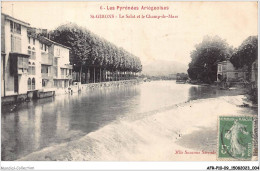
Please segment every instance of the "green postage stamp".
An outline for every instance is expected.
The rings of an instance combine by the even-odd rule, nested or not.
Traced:
[[[251,160],[253,154],[253,150],[254,126],[254,118],[249,116],[221,116],[219,117],[218,126],[218,159],[223,160]]]

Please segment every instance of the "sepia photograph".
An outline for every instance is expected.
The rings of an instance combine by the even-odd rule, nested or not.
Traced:
[[[258,1],[145,1],[76,1],[1,1],[1,162],[41,161],[114,162],[182,162],[219,162],[200,169],[219,170],[218,166],[224,166],[221,170],[239,169],[240,165],[226,166],[221,162],[238,161],[249,170],[259,170],[259,164],[251,165],[242,161],[258,162],[258,13],[259,8]],[[38,170],[29,165],[19,169]],[[10,163],[0,169],[12,170]]]

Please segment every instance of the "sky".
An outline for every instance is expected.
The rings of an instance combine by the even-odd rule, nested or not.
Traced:
[[[123,48],[139,57],[144,64],[157,60],[176,61],[186,65],[190,62],[190,52],[195,48],[194,46],[202,41],[203,37],[207,35],[217,35],[224,39],[234,47],[238,47],[248,36],[257,35],[257,2],[2,2],[2,12],[29,23],[33,26],[50,30],[54,29],[62,24],[72,22],[84,27],[118,46]],[[119,15],[131,15],[136,17],[139,15],[150,15],[154,16],[171,14],[179,18],[166,18],[162,19],[150,18],[119,18]],[[168,10],[141,10],[141,6],[164,7],[168,7]],[[107,15],[112,14],[118,18],[91,18],[90,15],[98,15],[101,14]],[[122,7],[129,6],[139,7],[139,10],[117,10],[117,6]],[[107,10],[107,7],[111,8],[115,7],[115,10]]]

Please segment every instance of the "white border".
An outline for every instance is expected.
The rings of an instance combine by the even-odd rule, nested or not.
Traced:
[[[59,161],[57,162],[53,161],[54,162],[36,161],[38,162],[32,161],[0,161],[1,168],[5,167],[9,170],[24,170],[23,168],[30,171],[30,169],[26,167],[33,167],[33,170],[207,170],[207,166],[229,166],[227,167],[236,166],[259,166],[259,161],[226,161],[206,162],[69,162]],[[221,1],[219,2],[228,1],[258,1],[258,19],[260,18],[259,9],[260,5],[259,0],[213,0],[216,1]],[[258,24],[258,54],[260,54],[259,31],[259,21]],[[130,0],[133,1],[145,1],[143,2],[152,1],[160,1],[158,0]],[[129,0],[109,0],[114,2],[119,1],[131,1]],[[103,1],[101,0],[80,0],[83,1]],[[18,0],[0,0],[3,1],[20,1]],[[55,0],[58,1],[73,1],[71,0]],[[196,0],[182,0],[185,1],[198,1]],[[259,123],[258,121],[258,134],[259,136]],[[258,81],[260,77],[258,69]],[[166,0],[173,2],[177,0]],[[258,150],[258,160],[260,155]],[[41,0],[44,1],[53,1],[51,0]],[[260,138],[258,135],[258,141],[259,143]],[[200,0],[203,1],[211,1],[209,0]],[[258,67],[260,63],[258,59]],[[258,92],[258,100],[260,96]],[[25,0],[28,1],[34,1],[32,0]],[[259,115],[259,108],[258,113]],[[1,136],[1,130],[0,133]]]
[[[25,167],[34,167],[34,170],[206,170],[210,166],[223,166],[221,167],[228,166],[231,168],[233,166],[260,166],[258,161],[251,162],[253,161],[228,161],[222,162],[224,161],[210,162],[61,162],[63,161],[57,162],[15,162],[11,162],[2,162],[0,167],[7,167],[18,168],[22,166]],[[16,170],[15,168],[10,170]]]

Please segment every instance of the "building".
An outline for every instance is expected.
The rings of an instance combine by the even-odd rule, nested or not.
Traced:
[[[2,84],[1,87],[2,91],[1,93],[1,97],[22,94],[26,94],[27,92],[28,66],[29,59],[30,55],[27,52],[27,29],[30,25],[30,24],[20,20],[14,18],[8,15],[2,13],[1,16],[1,80]]]
[[[249,73],[247,72],[247,68],[245,67],[237,69],[236,69],[230,61],[231,60],[225,60],[227,61],[218,62],[217,75],[217,81],[220,82],[224,80],[227,82],[236,82],[249,81]]]
[[[67,47],[44,37],[38,37],[40,43],[41,55],[41,71],[42,85],[43,91],[47,91],[54,88],[56,94],[62,94],[68,90],[68,88],[72,83],[72,65],[70,65],[69,56],[70,48]]]
[[[9,97],[13,96],[17,99],[22,97],[24,99],[28,97],[28,94],[35,94],[37,95],[51,92],[50,95],[57,94],[61,94],[67,92],[68,88],[72,82],[72,65],[70,65],[69,56],[70,47],[69,48],[37,34],[32,34],[30,24],[16,19],[3,13],[1,16],[2,23],[1,28],[2,28],[1,37],[1,74],[2,88],[1,97]]]
[[[28,73],[27,86],[27,90],[30,91],[40,90],[42,89],[41,72],[41,52],[39,46],[40,48],[40,43],[36,36],[28,35],[27,52],[30,55],[28,63]]]

